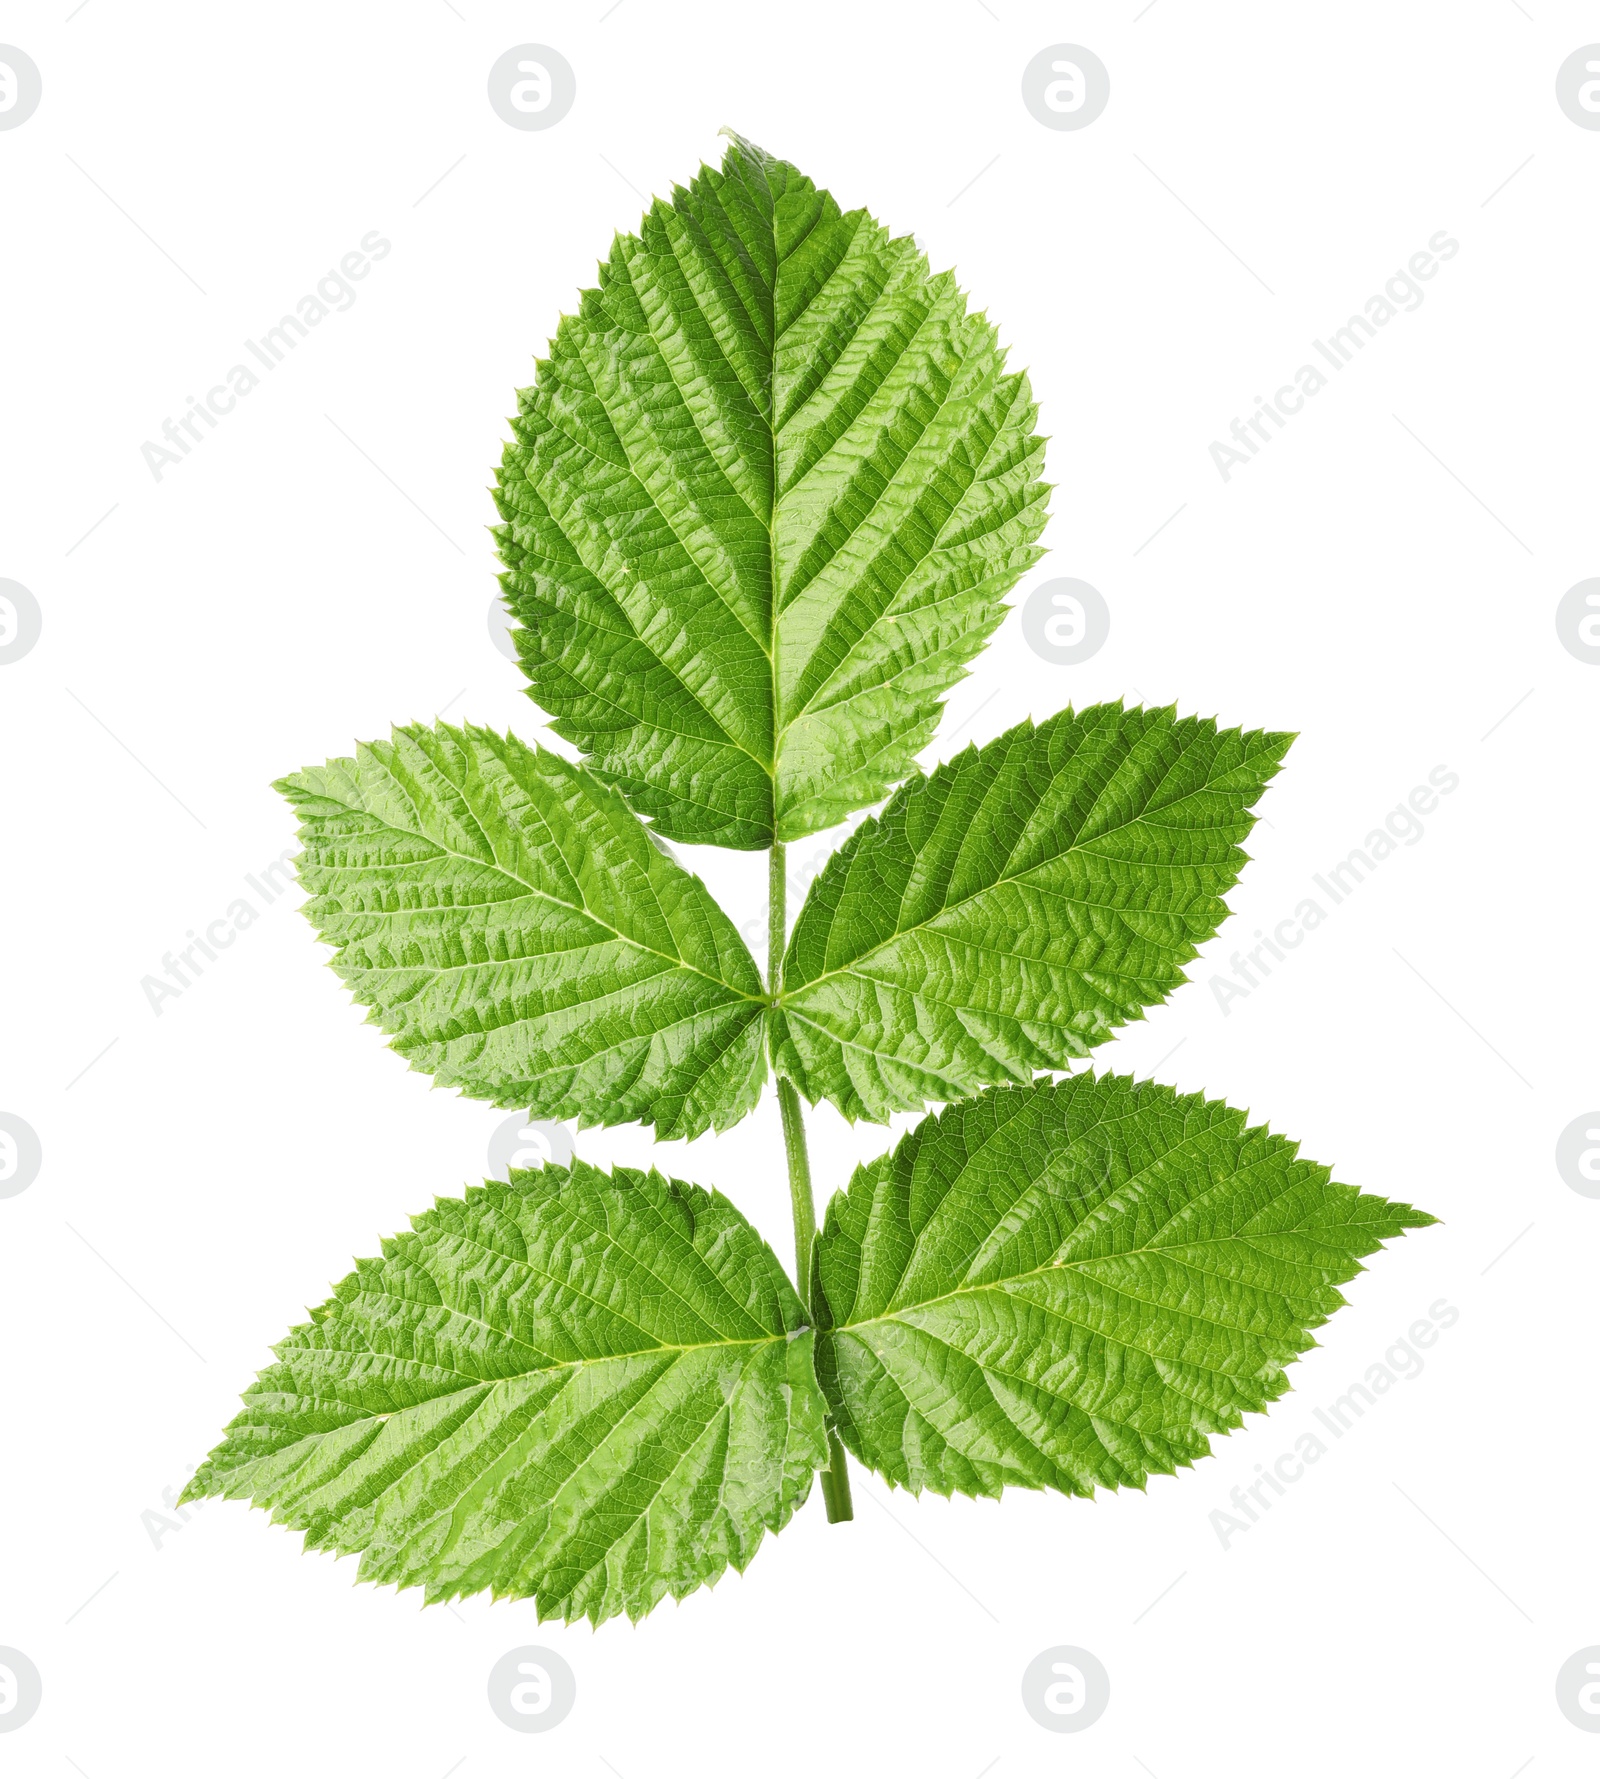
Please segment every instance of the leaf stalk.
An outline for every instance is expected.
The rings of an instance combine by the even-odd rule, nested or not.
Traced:
[[[777,1087],[784,1136],[794,1229],[796,1287],[809,1317],[812,1303],[812,1260],[817,1231],[814,1199],[800,1097],[791,1079],[779,1073]],[[786,941],[786,846],[775,840],[769,851],[769,952],[767,981],[769,995],[777,996]],[[853,1519],[853,1505],[845,1451],[835,1430],[828,1428],[830,1462],[821,1479],[828,1520],[834,1523]]]

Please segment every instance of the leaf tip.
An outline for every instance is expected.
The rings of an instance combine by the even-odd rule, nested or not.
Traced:
[[[740,153],[764,170],[767,166],[775,164],[777,158],[729,126],[723,125],[718,132],[719,137],[726,138],[731,144],[729,154]]]

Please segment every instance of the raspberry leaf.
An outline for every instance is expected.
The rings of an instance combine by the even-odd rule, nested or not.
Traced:
[[[830,1205],[817,1252],[818,1371],[841,1437],[862,1462],[909,1490],[994,1496],[1007,1484],[1088,1496],[1097,1487],[1136,1486],[1209,1454],[1209,1436],[1231,1430],[1287,1390],[1286,1369],[1344,1300],[1338,1289],[1383,1242],[1435,1219],[1408,1206],[1356,1191],[1226,1104],[1123,1077],[1085,1075],[991,1091],[922,1121],[890,1154],[862,1167]]]
[[[735,137],[722,163],[650,207],[638,234],[619,238],[523,392],[497,479],[503,583],[531,693],[564,736],[670,838],[757,849],[824,829],[886,795],[931,737],[947,692],[1004,614],[1003,596],[1035,559],[1045,513],[1041,442],[1026,377],[1005,373],[994,327],[968,307],[950,272],[933,275],[919,249],[860,210],[846,211],[794,167]]]
[[[298,874],[312,896],[305,912],[335,952],[334,968],[412,1066],[478,1099],[592,1125],[644,1120],[664,1139],[731,1125],[754,1105],[766,1070],[761,1047],[762,983],[747,947],[700,880],[668,857],[616,792],[560,757],[482,728],[411,727],[279,783],[302,820]]]
[[[801,1304],[771,1251],[729,1201],[702,1188],[623,1168],[609,1176],[579,1161],[569,1170],[545,1167],[438,1202],[335,1287],[333,1296],[282,1341],[183,1497],[247,1498],[306,1535],[307,1547],[361,1555],[361,1580],[425,1588],[430,1602],[481,1592],[535,1600],[540,1618],[633,1618],[748,1564],[766,1532],[780,1529],[804,1500],[826,1452],[823,1408]]]
[[[1023,724],[902,787],[880,817],[864,822],[813,883],[789,943],[771,1032],[774,1061],[813,1102],[827,1097],[848,1116],[875,1119],[1068,1065],[1185,981],[1182,967],[1228,914],[1223,895],[1237,880],[1255,805],[1293,737],[1218,728],[1214,722],[1112,703]]]

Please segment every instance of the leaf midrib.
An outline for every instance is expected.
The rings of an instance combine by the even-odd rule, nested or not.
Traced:
[[[1246,1239],[1236,1234],[1222,1237],[1200,1238],[1166,1246],[1146,1245],[1071,1261],[1052,1261],[1022,1273],[978,1284],[961,1284],[935,1296],[919,1300],[859,1321],[838,1324],[833,1332],[849,1332],[890,1322],[913,1328],[909,1315],[963,1298],[992,1293],[1005,1293],[1014,1287],[1052,1275],[1085,1274],[1085,1269],[1096,1263],[1172,1253],[1174,1247],[1203,1248],[1235,1244]],[[1105,1280],[1106,1288],[1137,1303],[1226,1331],[1247,1333],[1188,1310],[1178,1310],[1137,1295]],[[1045,1304],[1037,1307],[1083,1326],[1062,1311]],[[1302,1233],[1296,1230],[1272,1232],[1283,1234]],[[1115,1344],[1131,1346],[1129,1341]]]
[[[1008,885],[1025,883],[1035,874],[1059,865],[1068,858],[1088,852],[1090,848],[1147,819],[1151,805],[1146,804],[1135,817],[1099,831],[1087,843],[1078,839],[1049,858],[1020,871],[1001,875],[955,901],[942,904],[934,913],[910,926],[899,928],[889,936],[844,962],[807,979],[792,991],[781,990],[774,999],[775,1005],[786,1010],[807,991],[833,978],[861,973],[861,967],[866,961],[911,935],[933,927],[936,923],[967,905]],[[1186,792],[1186,797],[1210,789],[1210,776],[1204,783]],[[921,858],[920,850],[914,855],[913,864]]]
[[[1177,1208],[1151,1232],[1151,1238],[1141,1245],[1109,1255],[1087,1256],[1084,1261],[1052,1262],[1010,1278],[979,1285],[959,1284],[950,1291],[903,1308],[945,1301],[962,1293],[986,1290],[1072,1267],[1076,1269],[1090,1261],[1159,1252],[1172,1245],[1195,1246],[1243,1238],[1236,1232],[1229,1237],[1201,1238],[1179,1244],[1158,1244],[1155,1239],[1170,1230],[1183,1217],[1189,1216],[1215,1192],[1225,1195],[1260,1166],[1274,1159],[1277,1150],[1270,1150],[1235,1167]],[[1131,1173],[1097,1201],[1087,1206],[1078,1221],[1066,1233],[1058,1248],[1076,1237],[1097,1218],[1104,1226],[1104,1213],[1121,1199],[1121,1211],[1131,1213],[1143,1199],[1143,1188],[1159,1171],[1171,1168],[1175,1158],[1207,1138],[1226,1131],[1231,1123],[1243,1124],[1243,1118],[1217,1121],[1193,1130],[1185,1130],[1180,1139]],[[1144,1114],[1139,1106],[1108,1116],[1101,1116],[1074,1136],[1071,1147],[1087,1142],[1093,1134],[1127,1122],[1138,1123]],[[917,1258],[928,1224],[914,1236],[912,1248],[896,1277],[892,1297],[900,1292]],[[988,1133],[963,1167],[962,1174],[970,1172],[979,1156],[1011,1126],[1011,1118]],[[1293,1174],[1286,1174],[1265,1204],[1254,1207],[1252,1218],[1258,1217],[1294,1187]],[[1164,1112],[1183,1108],[1182,1098],[1165,1089],[1158,1102]],[[1026,1118],[1031,1110],[1025,1100],[1016,1105],[1015,1118]],[[945,1193],[937,1209],[942,1210],[951,1193]],[[1038,1184],[1042,1174],[1029,1182],[1029,1191]],[[880,1175],[880,1185],[888,1185],[888,1180]]]
[[[797,311],[781,332],[777,326],[777,291],[783,269],[815,231],[821,216],[820,210],[803,232],[782,255],[778,250],[775,221],[776,202],[768,184],[766,188],[770,206],[766,219],[773,245],[774,269],[767,295],[767,354],[765,404],[751,403],[767,429],[768,436],[769,496],[765,527],[768,550],[769,586],[769,644],[761,649],[769,663],[769,708],[771,715],[771,761],[765,761],[736,743],[768,777],[770,787],[772,840],[776,844],[780,815],[778,804],[778,779],[784,739],[795,726],[813,712],[818,696],[841,670],[852,651],[847,648],[824,679],[788,721],[783,719],[780,691],[779,645],[782,604],[776,533],[776,516],[778,508],[833,452],[839,441],[835,438],[794,484],[780,491],[778,439],[784,427],[777,425],[777,405],[775,389],[776,364],[782,332],[794,324],[806,310]],[[880,389],[889,383],[900,363],[922,332],[938,305],[932,302],[879,381]],[[850,242],[806,307],[810,308],[820,301],[849,258],[849,248],[860,228],[859,221]],[[919,441],[942,413],[959,378],[959,366],[941,398],[936,414],[919,433]],[[880,291],[855,325],[855,334],[881,303],[884,292]],[[695,421],[696,434],[708,457],[717,460]],[[679,244],[669,231],[668,241],[675,260],[679,259]],[[673,367],[668,363],[668,372],[681,398],[682,392]],[[730,368],[743,387],[743,380],[738,366],[730,362]],[[864,522],[864,518],[851,528],[846,544]],[[871,512],[876,512],[882,503],[881,496],[872,503]],[[698,310],[700,298],[690,290]],[[775,992],[776,984],[768,984],[768,989]],[[897,465],[891,484],[899,474]],[[753,638],[760,647],[760,638]]]
[[[491,1391],[499,1385],[522,1382],[618,1361],[664,1356],[673,1359],[698,1351],[755,1348],[785,1342],[816,1330],[807,1323],[792,1332],[691,1343],[662,1343],[652,1346],[535,1366],[493,1377],[478,1378],[451,1367],[439,1367],[436,1361],[408,1360],[399,1355],[379,1355],[408,1363],[446,1369],[464,1381],[459,1385],[398,1409],[359,1411],[359,1420],[384,1421],[474,1391]],[[280,1355],[278,1363],[292,1367],[298,1358],[356,1358],[364,1356],[343,1347],[307,1347],[291,1348],[288,1358]],[[337,1396],[296,1389],[297,1400],[351,1409],[358,1406]],[[498,1338],[529,1344],[449,1305],[439,1305],[469,1321],[490,1329]],[[363,1293],[414,1306],[419,1301],[390,1292],[368,1290]],[[301,1437],[322,1437],[320,1433],[309,1433]]]
[[[488,870],[497,873],[509,883],[518,885],[532,898],[584,916],[624,945],[659,958],[673,968],[684,970],[727,990],[731,995],[757,1006],[769,1004],[770,998],[767,994],[753,994],[730,983],[724,978],[700,967],[679,956],[664,952],[623,931],[591,910],[585,902],[568,902],[528,882],[495,858],[491,863],[462,852],[418,828],[415,832],[397,826],[367,806],[348,803],[341,798],[329,796],[326,792],[320,792],[327,800],[352,813],[369,818],[386,832],[411,840],[421,839],[435,847],[441,856],[454,859],[469,865],[476,870]],[[391,917],[388,911],[380,911],[374,914],[369,911],[340,911],[365,914],[370,918],[385,920]],[[466,812],[477,823],[477,815],[469,806]],[[465,786],[452,786],[458,791],[465,795]],[[409,867],[427,861],[407,861]],[[341,951],[351,942],[347,941],[340,946]],[[555,844],[553,834],[550,843]],[[488,843],[488,835],[483,836]]]

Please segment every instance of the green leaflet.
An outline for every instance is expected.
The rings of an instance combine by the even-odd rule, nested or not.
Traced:
[[[830,1206],[818,1249],[817,1317],[819,1374],[844,1443],[865,1463],[908,1489],[991,1496],[1010,1484],[1088,1495],[1098,1486],[1136,1486],[1209,1453],[1208,1435],[1232,1429],[1286,1390],[1284,1368],[1313,1343],[1308,1334],[1345,1302],[1338,1289],[1385,1240],[1435,1219],[1408,1206],[1357,1192],[1227,1105],[1151,1083],[1086,1075],[994,1091],[921,1122],[890,1155],[861,1168]]]
[[[617,793],[559,757],[482,728],[398,728],[391,739],[280,782],[302,820],[299,877],[312,896],[305,912],[335,952],[334,968],[412,1066],[472,1096],[553,1118],[576,1115],[585,1124],[653,1123],[660,1138],[688,1137],[733,1123],[755,1104],[766,1070],[761,1048],[762,982],[744,942],[701,883],[663,853]]]
[[[521,403],[497,478],[503,583],[532,693],[564,736],[670,838],[752,849],[803,837],[883,798],[932,736],[945,694],[1004,615],[1003,596],[1033,561],[1045,516],[1042,451],[1026,377],[1005,374],[994,328],[967,308],[951,274],[932,276],[912,241],[893,238],[863,210],[846,212],[794,168],[735,137],[722,162],[650,209],[637,236],[619,237],[575,315],[564,318]]]
[[[1227,915],[1223,895],[1237,879],[1254,806],[1293,737],[1218,728],[1214,722],[1112,703],[1019,726],[902,787],[880,817],[865,822],[815,880],[789,941],[771,1035],[773,1061],[814,1102],[828,1097],[848,1116],[876,1119],[1068,1064],[1185,981],[1182,967]]]
[[[749,1563],[766,1531],[780,1528],[807,1496],[814,1470],[826,1460],[823,1409],[800,1303],[771,1251],[728,1200],[697,1187],[621,1168],[611,1177],[579,1162],[570,1171],[547,1168],[440,1201],[336,1287],[333,1297],[286,1337],[183,1498],[247,1497],[323,1549],[361,1553],[361,1579],[424,1588],[431,1602],[480,1591],[536,1601],[540,1617],[634,1617]]]

